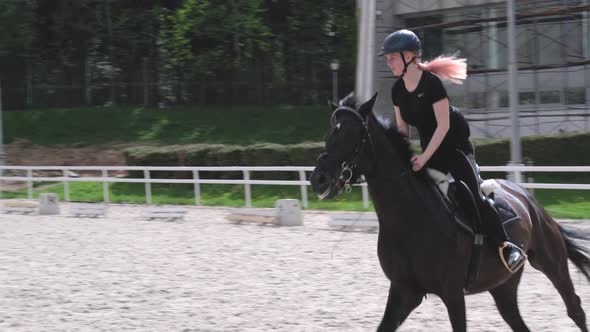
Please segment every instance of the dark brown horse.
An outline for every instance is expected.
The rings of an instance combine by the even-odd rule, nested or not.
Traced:
[[[500,261],[497,246],[483,245],[478,278],[465,289],[474,240],[474,236],[459,226],[452,210],[446,209],[431,180],[422,172],[414,173],[409,166],[412,152],[408,144],[394,127],[388,128],[377,121],[372,111],[376,95],[358,108],[353,97],[344,98],[334,110],[330,129],[325,138],[325,152],[319,158],[315,169],[310,178],[313,189],[321,198],[332,198],[341,192],[359,177],[364,174],[379,221],[378,256],[383,272],[391,282],[385,312],[378,331],[395,331],[420,303],[426,294],[437,294],[446,306],[454,331],[466,331],[465,293],[490,292],[504,320],[516,331],[529,331],[519,312],[517,301],[517,290],[523,269],[511,275]],[[588,331],[580,299],[576,294],[568,271],[568,257],[590,281],[590,254],[577,240],[588,240],[590,237],[575,230],[568,230],[557,224],[536,200],[521,186],[505,180],[497,180],[496,197],[505,201],[516,213],[519,220],[506,226],[508,232],[514,242],[523,244],[531,265],[549,278],[565,302],[568,315],[582,331]]]

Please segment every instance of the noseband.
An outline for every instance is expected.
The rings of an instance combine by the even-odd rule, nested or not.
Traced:
[[[339,106],[333,113],[331,117],[331,124],[334,129],[336,116],[338,112],[348,112],[354,114],[361,122],[364,132],[362,136],[362,140],[359,145],[358,143],[353,156],[350,161],[344,161],[341,166],[341,169],[339,179],[344,181],[344,186],[347,193],[352,190],[351,184],[351,180],[353,176],[354,170],[359,167],[357,164],[360,153],[365,144],[367,140],[371,140],[368,128],[368,122],[364,120],[362,116],[354,109],[350,107],[346,106]],[[358,181],[354,183],[359,183],[362,181]]]

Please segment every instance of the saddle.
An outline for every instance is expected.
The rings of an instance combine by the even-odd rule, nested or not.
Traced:
[[[473,193],[469,186],[462,181],[454,181],[449,184],[444,183],[448,175],[441,176],[442,173],[438,174],[429,171],[428,173],[434,181],[433,187],[435,191],[448,211],[453,217],[459,228],[473,236],[473,249],[467,272],[466,281],[464,292],[468,295],[470,287],[479,277],[480,266],[482,257],[482,248],[484,244],[483,223],[488,222],[498,222],[495,220],[484,220],[479,210],[479,204],[476,203],[475,195],[485,195],[485,197],[493,199],[495,207],[505,230],[507,224],[520,220],[518,216],[506,200],[494,194],[494,189],[497,186],[495,180],[491,180],[483,181],[479,176],[478,167],[470,160],[471,167],[478,179],[477,193]]]
[[[450,183],[447,197],[443,201],[447,208],[455,214],[455,220],[463,230],[464,229],[471,234],[475,234],[479,229],[477,222],[488,222],[481,218],[479,211],[471,192],[465,183],[461,181]],[[506,200],[496,195],[492,192],[488,194],[484,192],[482,193],[493,199],[497,210],[501,218],[504,227],[511,223],[519,220],[519,217]],[[486,180],[490,182],[495,180]]]
[[[481,216],[478,206],[475,200],[475,195],[481,195],[491,198],[501,218],[503,226],[518,220],[518,216],[515,212],[505,200],[495,195],[494,190],[498,186],[495,180],[484,180],[480,177],[479,168],[472,157],[465,156],[471,167],[472,173],[478,181],[479,192],[475,193],[462,181],[455,180],[449,175],[433,169],[426,169],[426,172],[433,181],[435,190],[447,211],[453,215],[456,222],[460,228],[475,236],[481,229],[481,223],[486,222]]]

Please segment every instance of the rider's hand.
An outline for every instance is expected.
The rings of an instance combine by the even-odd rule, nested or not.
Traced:
[[[428,160],[424,155],[425,154],[418,154],[413,156],[412,156],[411,160],[412,166],[412,170],[417,172],[418,171],[422,169]]]

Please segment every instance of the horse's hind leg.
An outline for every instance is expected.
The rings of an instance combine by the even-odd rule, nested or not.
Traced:
[[[523,272],[522,268],[517,272],[506,282],[490,291],[491,294],[501,315],[506,322],[512,329],[513,331],[526,332],[530,331],[522,319],[518,306],[517,297],[518,286]]]
[[[560,231],[553,220],[553,225],[549,225],[550,228],[544,232],[545,236],[542,247],[535,250],[529,258],[530,264],[536,269],[542,272],[547,276],[559,293],[566,305],[568,315],[582,331],[588,332],[585,313],[581,305],[581,301],[578,295],[576,295],[572,281],[569,273],[567,253],[566,247]]]

